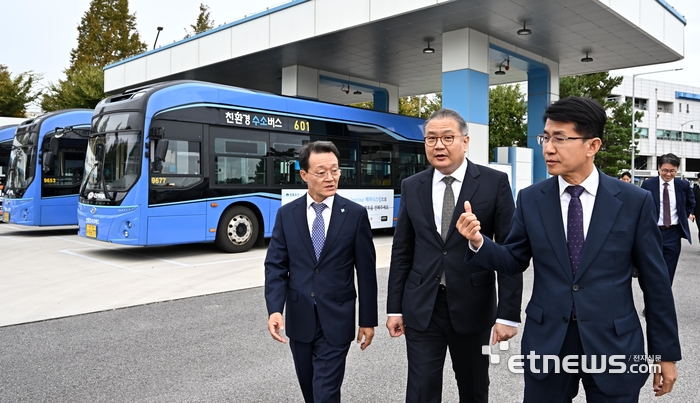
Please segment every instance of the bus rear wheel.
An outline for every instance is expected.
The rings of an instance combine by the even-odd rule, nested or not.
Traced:
[[[257,239],[259,231],[259,227],[257,218],[251,210],[242,206],[237,206],[228,210],[223,214],[218,226],[216,240],[217,246],[223,251],[229,253],[235,253],[244,252],[250,249],[255,243]]]

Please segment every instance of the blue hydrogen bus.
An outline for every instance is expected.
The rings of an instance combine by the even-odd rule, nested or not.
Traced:
[[[11,148],[13,139],[17,125],[4,125],[0,127],[0,222],[2,222],[2,205],[4,189],[9,162]]]
[[[3,221],[21,225],[38,226],[77,225],[77,216],[78,194],[82,178],[83,168],[89,135],[92,110],[86,109],[72,109],[47,113],[21,123],[16,128],[11,146],[3,200]]]
[[[401,179],[427,167],[422,139],[422,119],[265,93],[244,89],[194,81],[173,81],[127,91],[103,100],[96,106],[92,122],[92,131],[85,161],[85,178],[81,188],[78,208],[79,234],[84,237],[115,243],[140,246],[214,242],[224,252],[243,252],[271,234],[277,210],[284,203],[304,194],[306,187],[299,174],[298,152],[304,143],[320,140],[332,141],[339,148],[341,175],[338,192],[366,206],[373,228],[390,228],[395,226]]]

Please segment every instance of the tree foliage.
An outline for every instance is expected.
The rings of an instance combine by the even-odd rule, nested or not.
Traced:
[[[527,106],[525,100],[525,96],[520,89],[520,84],[514,85],[498,85],[489,89],[489,161],[495,160],[494,152],[497,147],[508,147],[512,146],[527,147],[527,126],[525,122],[525,117],[527,113]]]
[[[435,111],[441,108],[442,104],[442,93],[437,93],[435,94],[420,95],[403,97],[399,98],[399,109],[398,114],[406,116],[411,116],[426,119]],[[351,104],[350,106],[366,109],[374,109],[374,101],[369,101],[367,102],[363,102]]]
[[[88,9],[85,13],[78,28],[78,45],[71,53],[69,72],[87,65],[103,67],[108,64],[139,54],[147,50],[147,45],[141,39],[136,29],[136,14],[129,14],[129,5],[128,0],[92,0]]]
[[[621,84],[623,77],[610,77],[608,72],[595,73],[560,78],[560,96],[563,98],[567,96],[578,96],[587,97],[597,100],[605,108],[608,118],[605,127],[600,151],[596,154],[595,163],[603,172],[611,176],[617,176],[621,172],[630,168],[631,158],[629,146],[631,141],[632,109],[631,100],[621,103],[609,98],[613,89]],[[639,122],[643,116],[643,112],[636,112],[635,121]]]
[[[193,33],[188,32],[185,28],[186,34],[185,39],[198,34],[205,32],[214,28],[214,21],[210,19],[209,7],[201,3],[199,7],[200,12],[194,25],[190,25],[193,31]]]
[[[41,102],[42,108],[46,111],[69,108],[82,107],[92,108],[104,97],[103,66],[141,53],[147,49],[147,45],[142,41],[136,29],[136,14],[130,14],[128,0],[92,0],[78,27],[78,46],[71,50],[70,66],[64,71],[66,78],[55,84],[49,84]]]
[[[31,71],[20,73],[13,78],[7,66],[0,64],[0,116],[11,117],[26,117],[26,105],[35,100],[40,96],[40,91],[35,90],[36,83],[42,78],[41,75],[36,74]]]
[[[91,109],[95,107],[99,101],[105,98],[104,87],[104,73],[101,67],[87,65],[82,68],[78,67],[64,80],[59,80],[57,84],[50,83],[47,88],[51,95],[42,97],[41,107],[45,111],[52,111],[73,108],[86,108]]]

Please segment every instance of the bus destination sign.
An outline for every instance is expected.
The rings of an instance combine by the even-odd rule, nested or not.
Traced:
[[[253,112],[252,111],[224,111],[226,123],[232,125],[251,128],[270,129],[277,129],[285,131],[310,133],[310,120]]]

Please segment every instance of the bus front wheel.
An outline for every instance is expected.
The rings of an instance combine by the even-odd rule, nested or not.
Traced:
[[[254,213],[248,208],[241,206],[235,206],[227,211],[223,214],[218,226],[216,240],[217,246],[223,251],[229,253],[235,253],[244,252],[248,250],[253,246],[257,239],[259,230],[258,220]]]

